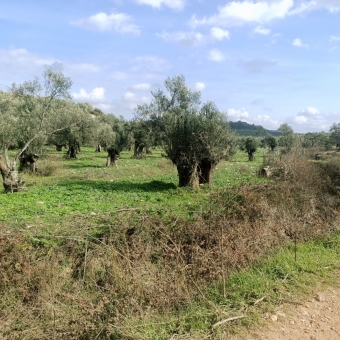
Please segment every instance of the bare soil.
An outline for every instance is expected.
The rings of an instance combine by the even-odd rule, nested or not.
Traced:
[[[311,340],[340,340],[340,288],[331,288],[327,290],[316,294],[304,302],[296,305],[288,304],[283,305],[278,308],[275,313],[264,315],[265,325],[255,331],[251,331],[247,334],[231,338],[231,340],[302,340],[306,339]]]

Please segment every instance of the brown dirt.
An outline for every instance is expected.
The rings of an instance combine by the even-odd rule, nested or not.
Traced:
[[[272,314],[266,314],[264,317],[265,321],[265,325],[255,331],[251,331],[247,334],[231,338],[230,340],[303,340],[340,340],[340,288],[331,288],[327,290],[316,294],[304,302],[296,305],[286,304],[281,306]]]

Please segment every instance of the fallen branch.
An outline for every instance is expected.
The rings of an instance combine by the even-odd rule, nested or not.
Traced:
[[[255,301],[254,304],[255,305],[263,301],[266,297],[267,296],[263,296],[263,297]]]
[[[226,319],[222,320],[219,322],[215,323],[212,327],[213,329],[226,323],[230,321],[238,320],[239,319],[244,318],[244,316],[242,315],[240,316],[233,317]]]

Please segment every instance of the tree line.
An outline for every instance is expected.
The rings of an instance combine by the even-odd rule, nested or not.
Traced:
[[[247,137],[239,137],[231,130],[226,113],[220,111],[212,101],[201,104],[201,94],[186,85],[184,76],[176,76],[165,80],[165,90],[159,89],[152,93],[152,100],[150,104],[138,105],[134,113],[135,117],[131,122],[111,114],[106,114],[86,103],[73,103],[70,93],[72,81],[61,73],[47,68],[43,75],[43,83],[37,78],[32,81],[27,81],[19,85],[14,84],[5,92],[0,92],[0,170],[6,192],[20,191],[24,184],[17,172],[29,167],[32,172],[36,171],[36,163],[45,145],[55,145],[57,151],[67,150],[65,157],[76,159],[82,145],[94,145],[96,151],[101,152],[103,148],[107,153],[106,166],[116,165],[121,150],[132,148],[135,158],[144,157],[154,146],[161,146],[164,150],[165,154],[177,168],[180,186],[196,187],[200,184],[211,183],[213,171],[221,160],[229,160],[238,148],[245,150],[252,162],[257,146],[266,147],[273,151],[279,145],[288,153],[298,138],[288,124],[282,124],[278,130],[282,135],[278,138],[268,134],[263,138]],[[330,133],[311,133],[303,136],[304,147],[330,147],[333,143],[340,147],[340,123],[331,125]],[[9,149],[16,149],[14,156],[9,157]]]

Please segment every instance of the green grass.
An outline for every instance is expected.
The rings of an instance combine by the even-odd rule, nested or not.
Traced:
[[[32,226],[47,233],[51,227],[65,225],[76,216],[88,216],[92,213],[99,214],[106,214],[116,210],[134,208],[144,212],[162,215],[181,215],[187,218],[192,218],[193,214],[209,204],[209,193],[220,188],[259,181],[255,174],[262,160],[260,156],[255,163],[248,162],[246,153],[238,153],[231,162],[224,161],[219,164],[214,174],[214,181],[211,187],[203,186],[198,190],[178,187],[177,169],[170,161],[161,156],[162,150],[154,150],[152,154],[143,159],[132,159],[132,152],[122,152],[118,167],[105,168],[106,152],[95,153],[93,149],[84,147],[78,159],[63,159],[64,153],[58,153],[50,149],[46,158],[39,161],[38,166],[43,170],[45,166],[53,167],[54,174],[50,176],[23,174],[26,184],[25,192],[9,195],[1,194],[0,220],[8,225],[20,227]]]
[[[144,159],[134,160],[131,152],[122,152],[118,168],[105,168],[106,153],[95,153],[93,148],[83,148],[78,160],[65,160],[62,154],[49,149],[47,158],[39,161],[41,170],[53,172],[51,176],[24,174],[27,185],[25,192],[0,195],[0,225],[2,234],[15,241],[15,235],[24,235],[24,243],[16,245],[18,249],[3,251],[8,272],[18,279],[18,288],[23,287],[20,280],[25,282],[26,274],[45,262],[47,270],[54,262],[50,275],[41,270],[41,291],[35,289],[32,275],[32,295],[43,302],[44,286],[49,295],[58,283],[67,287],[59,286],[58,297],[51,298],[65,302],[58,310],[77,314],[82,311],[60,293],[71,293],[78,297],[75,303],[84,304],[86,313],[105,296],[114,310],[116,298],[131,303],[135,296],[106,296],[107,292],[95,279],[99,274],[94,272],[85,279],[85,268],[100,271],[115,283],[134,282],[145,289],[155,281],[161,288],[163,264],[169,265],[165,276],[171,280],[174,271],[172,257],[176,250],[170,233],[162,244],[169,257],[167,262],[162,262],[159,268],[152,261],[152,252],[140,262],[135,257],[136,268],[126,277],[114,275],[123,275],[125,268],[123,260],[130,257],[129,251],[137,250],[139,238],[148,237],[137,255],[143,255],[144,246],[153,248],[153,240],[162,229],[153,224],[155,220],[176,229],[177,216],[183,222],[178,226],[185,227],[187,222],[195,221],[190,226],[199,226],[200,220],[195,214],[205,212],[207,216],[206,222],[210,232],[209,213],[212,203],[216,202],[215,212],[232,203],[239,203],[234,191],[224,189],[264,181],[255,175],[262,162],[262,151],[256,154],[255,162],[248,162],[246,153],[239,152],[230,162],[220,162],[214,174],[214,183],[210,186],[203,186],[198,189],[178,188],[177,171],[170,161],[161,156],[161,150],[154,150],[153,154]],[[229,272],[224,282],[209,280],[200,286],[188,276],[186,270],[190,263],[182,268],[176,282],[182,284],[182,274],[188,282],[186,298],[173,305],[177,309],[160,312],[147,304],[147,297],[136,303],[136,311],[121,311],[118,325],[110,312],[101,314],[99,325],[115,339],[168,339],[177,334],[177,339],[224,339],[234,332],[254,327],[260,322],[263,313],[272,312],[282,303],[299,301],[316,290],[323,289],[330,285],[339,285],[338,278],[340,271],[340,233],[335,233],[332,237],[298,244],[296,249],[293,243],[272,251],[271,255],[250,267],[245,265],[242,270]],[[23,302],[18,291],[10,285],[6,286],[8,299],[3,305],[10,306],[3,314],[8,314],[18,303],[22,305],[21,315],[36,310]],[[241,315],[245,318],[216,327],[212,326],[223,319]],[[128,231],[138,222],[139,232],[130,244]],[[117,216],[116,211],[133,210],[126,223],[118,224],[125,218],[124,214]],[[25,324],[26,317],[18,318],[18,329],[35,328]],[[50,326],[35,318],[37,329],[49,330]],[[113,230],[111,242],[103,243],[101,237]],[[145,216],[151,217],[148,225],[144,228],[143,220]],[[28,253],[37,261],[34,265],[26,257]],[[67,327],[71,326],[74,318],[64,315],[70,322]],[[115,236],[121,249],[115,250]],[[202,246],[202,257],[209,256]],[[21,273],[20,265],[28,271]],[[44,316],[47,309],[38,312]],[[59,242],[60,239],[73,241]],[[12,261],[12,251],[16,258]],[[116,261],[116,267],[110,267]],[[31,278],[27,284],[31,286]],[[124,266],[119,272],[120,265]]]

